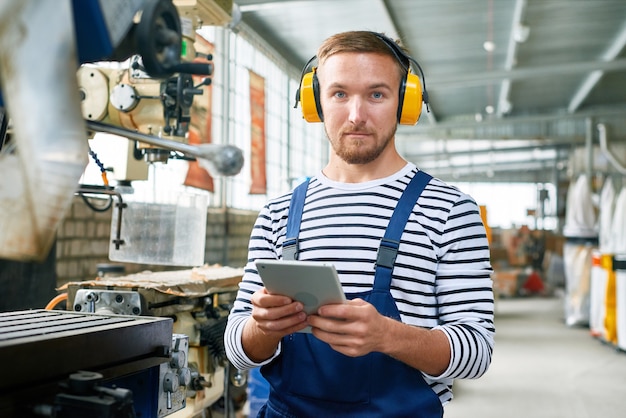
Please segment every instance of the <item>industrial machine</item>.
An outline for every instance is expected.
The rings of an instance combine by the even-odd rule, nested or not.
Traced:
[[[68,209],[88,159],[87,131],[111,133],[137,142],[138,153],[150,161],[166,161],[172,151],[196,160],[214,176],[232,176],[239,172],[243,164],[242,150],[227,144],[209,144],[193,145],[186,143],[190,107],[195,97],[202,95],[202,87],[209,83],[213,67],[208,56],[196,57],[191,39],[198,25],[216,21],[216,10],[227,16],[229,9],[213,0],[65,0],[48,4],[33,0],[10,0],[0,4],[0,108],[2,116],[0,120],[0,229],[6,232],[0,238],[0,257],[13,260],[40,261],[46,257],[53,243],[55,231]],[[204,77],[195,84],[194,77]]]
[[[232,306],[244,269],[218,266],[205,266],[184,270],[140,273],[120,276],[105,274],[93,280],[69,283],[61,289],[67,293],[67,309],[72,311],[111,315],[165,317],[173,319],[173,333],[188,336],[188,367],[191,376],[190,383],[186,385],[186,408],[172,414],[173,418],[186,418],[206,416],[207,411],[218,409],[221,415],[229,417],[242,407],[246,397],[246,375],[231,367],[225,355],[223,336],[228,314]]]
[[[5,366],[5,377],[0,384],[0,415],[4,417],[135,417],[139,410],[143,416],[163,417],[185,407],[185,389],[190,383],[190,373],[187,367],[188,340],[186,336],[172,334],[172,319],[93,314],[47,310],[30,310],[0,314],[0,353],[12,359]],[[18,359],[29,359],[26,364]]]
[[[176,418],[219,417],[230,418],[240,411],[246,401],[247,375],[231,366],[226,357],[223,340],[224,330],[244,269],[218,266],[206,266],[185,270],[140,273],[128,275],[114,275],[108,272],[121,265],[100,265],[100,275],[92,280],[68,283],[60,289],[63,293],[45,309],[0,313],[0,353],[11,359],[5,370],[7,377],[0,382],[0,417],[40,417],[169,417]],[[60,300],[65,302],[65,309],[55,309]]]
[[[88,138],[100,132],[127,139],[128,163],[166,163],[172,156],[194,159],[213,176],[235,176],[244,164],[241,150],[227,144],[191,144],[188,140],[191,107],[196,99],[204,95],[213,71],[212,56],[194,50],[195,29],[204,24],[225,25],[230,19],[231,1],[205,0],[62,0],[48,3],[35,0],[12,0],[0,2],[0,222],[0,259],[39,262],[49,254],[59,225],[77,192],[110,195],[118,193],[108,185],[78,185],[89,155]],[[76,283],[67,287],[67,310],[30,310],[0,314],[0,353],[10,360],[0,384],[0,417],[181,417],[206,416],[206,410],[219,401],[227,418],[246,377],[229,368],[221,343],[226,317],[240,273],[228,272],[227,279],[182,281],[173,288],[187,291],[175,294],[162,291],[179,279],[175,274],[155,275],[148,280],[126,277],[117,282]],[[120,197],[117,214],[121,225],[124,205]],[[120,181],[143,179],[141,174],[127,176]],[[111,239],[118,247],[124,241],[114,234]]]

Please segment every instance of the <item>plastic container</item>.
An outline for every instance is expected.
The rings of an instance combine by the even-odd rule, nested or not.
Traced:
[[[604,312],[604,319],[603,323],[604,327],[604,336],[606,341],[617,346],[617,319],[616,296],[616,276],[613,264],[613,256],[609,254],[603,254],[601,257],[601,264],[607,275],[605,291],[605,297],[604,301],[605,305]]]
[[[597,250],[597,240],[592,240],[585,238],[567,238],[563,249],[566,284],[565,305],[565,317],[567,326],[589,326],[590,312],[590,289],[592,257],[593,250]]]
[[[601,339],[605,339],[605,333],[604,322],[606,310],[605,301],[606,297],[607,275],[607,271],[601,266],[601,253],[598,251],[593,251],[592,256],[591,276],[590,295],[590,309],[589,324],[591,335]]]
[[[613,268],[615,272],[616,280],[616,306],[617,328],[617,345],[619,349],[626,350],[626,254],[619,255],[615,255],[613,259]]]
[[[205,195],[186,193],[181,193],[172,197],[170,203],[156,202],[144,202],[125,200],[127,206],[123,209],[120,235],[121,241],[118,249],[115,241],[117,234],[118,210],[114,210],[111,223],[111,242],[109,248],[109,259],[113,261],[144,264],[182,266],[199,266],[204,264],[206,233],[207,199]]]

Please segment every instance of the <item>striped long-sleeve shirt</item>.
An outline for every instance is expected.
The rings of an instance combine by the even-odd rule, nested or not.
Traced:
[[[452,398],[452,382],[458,378],[476,378],[485,373],[490,363],[494,344],[493,297],[488,243],[477,205],[472,198],[438,179],[432,179],[416,202],[402,236],[392,276],[391,291],[400,312],[402,322],[415,326],[440,329],[447,335],[451,349],[451,360],[446,371],[439,376],[423,375],[444,404]],[[345,293],[357,293],[370,290],[374,279],[377,250],[397,201],[418,168],[408,163],[403,169],[390,177],[362,183],[336,183],[320,174],[310,181],[303,212],[299,240],[298,259],[331,262],[335,264]],[[247,358],[240,342],[243,326],[251,312],[250,296],[263,285],[254,266],[254,259],[282,259],[282,245],[285,237],[291,192],[268,202],[259,214],[251,235],[248,262],[228,323],[224,339],[228,357],[236,368],[245,369],[261,366]],[[274,356],[262,364],[267,363],[280,354],[280,345]]]

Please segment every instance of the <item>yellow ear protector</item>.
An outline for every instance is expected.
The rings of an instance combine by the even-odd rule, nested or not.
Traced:
[[[421,114],[422,102],[428,107],[428,96],[423,72],[420,66],[413,58],[409,56],[391,39],[379,33],[375,33],[391,50],[396,58],[406,70],[406,76],[401,82],[399,92],[399,104],[397,114],[398,123],[405,125],[416,125]],[[310,67],[311,63],[318,57],[314,56],[306,63],[302,71],[300,85],[296,94],[295,108],[300,101],[303,117],[308,122],[323,122],[323,116],[320,103],[319,85],[316,73],[316,67]],[[420,82],[420,77],[412,72],[411,63],[415,66],[419,72],[422,82]]]
[[[301,76],[300,86],[296,94],[296,103],[294,107],[297,107],[297,103],[300,101],[303,118],[308,122],[323,122],[323,115],[321,109],[318,79],[316,73],[316,67],[311,67],[310,71],[306,72],[309,66],[317,57],[313,56],[307,63],[303,69]]]

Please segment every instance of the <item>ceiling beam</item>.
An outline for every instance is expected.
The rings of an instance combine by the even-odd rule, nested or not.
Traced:
[[[416,154],[411,154],[403,153],[407,158],[413,160],[425,160],[435,158],[444,158],[459,156],[486,154],[492,153],[500,155],[508,153],[531,151],[538,149],[544,150],[561,148],[574,147],[584,145],[584,139],[582,140],[570,140],[548,141],[521,146],[511,147],[501,147],[474,149],[469,149],[461,151],[448,151],[444,150],[431,152],[420,152]]]
[[[571,114],[576,111],[602,77],[604,72],[600,70],[596,70],[587,75],[587,76],[573,96],[568,106],[568,110]],[[607,61],[614,61],[626,44],[626,23],[625,23],[616,37],[609,47],[602,56],[600,60]]]
[[[437,125],[431,125],[427,123],[421,123],[412,127],[399,126],[397,131],[398,135],[436,135],[446,130],[455,129],[468,129],[481,130],[498,127],[510,127],[553,122],[578,121],[584,120],[590,117],[626,117],[626,106],[615,106],[592,109],[588,109],[574,114],[564,114],[560,113],[550,114],[542,114],[496,118],[496,117],[484,119],[480,122],[477,122],[473,119],[453,120],[439,121]],[[490,139],[477,136],[473,136],[469,139]]]
[[[523,23],[524,14],[527,4],[527,0],[516,0],[509,38],[509,43],[507,49],[507,54],[504,66],[505,70],[510,70],[515,66],[518,45],[522,42],[523,37],[520,37],[520,33],[526,28]],[[497,115],[501,116],[510,112],[512,106],[509,99],[511,84],[511,79],[504,79],[501,84],[497,108]]]
[[[431,175],[444,179],[453,179],[460,181],[469,176],[475,179],[480,179],[491,182],[495,181],[499,178],[509,174],[508,181],[520,182],[537,181],[551,181],[554,173],[556,160],[566,160],[563,158],[551,159],[542,160],[533,160],[510,162],[496,162],[448,167],[437,167],[433,166],[427,167],[420,167],[420,161],[413,161],[418,168],[422,168]]]
[[[453,174],[449,173],[437,173],[428,171],[428,173],[449,183],[454,184],[462,182],[471,183],[514,183],[512,184],[529,183],[533,184],[542,183],[554,183],[555,178],[554,169],[550,170],[550,168],[546,167],[538,171],[528,171],[512,172],[508,171],[498,172],[479,172],[457,173]]]
[[[470,72],[447,75],[448,76],[433,76],[429,77],[429,87],[438,89],[449,88],[473,87],[496,83],[506,79],[513,80],[518,80],[542,77],[591,72],[598,70],[607,72],[614,71],[626,70],[626,58],[622,58],[611,61],[591,61],[556,64],[548,66],[519,68],[508,70],[499,70],[484,72]]]

